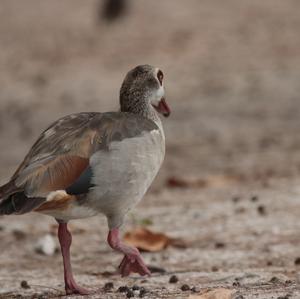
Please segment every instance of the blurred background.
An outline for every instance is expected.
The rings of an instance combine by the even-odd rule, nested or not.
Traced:
[[[161,68],[165,75],[166,97],[172,111],[171,118],[163,120],[167,142],[167,153],[163,167],[144,203],[137,210],[137,218],[150,219],[154,228],[193,241],[185,253],[179,252],[181,262],[188,255],[199,261],[193,266],[181,266],[178,259],[166,261],[168,269],[179,270],[183,267],[211,272],[213,265],[229,272],[233,269],[266,267],[273,253],[276,260],[266,279],[279,271],[286,274],[289,266],[296,273],[294,267],[300,226],[297,222],[300,164],[300,36],[300,2],[296,0],[253,0],[249,1],[173,0],[156,1],[136,0],[81,1],[77,0],[26,1],[2,0],[0,6],[0,180],[3,184],[14,171],[41,131],[58,118],[74,112],[117,110],[119,89],[126,72],[138,64],[151,64]],[[34,226],[32,218],[25,217],[1,219],[0,224],[5,228],[2,237],[9,244],[15,238],[7,235],[7,223],[22,229]],[[221,256],[214,245],[217,239],[236,247],[225,247],[233,253]],[[86,241],[96,248],[100,243],[100,237],[93,242],[86,235]],[[281,243],[290,244],[293,239],[295,247],[282,250]],[[43,216],[30,216],[43,222],[48,224],[50,220]],[[235,260],[234,250],[241,250],[239,262]],[[265,202],[255,203],[262,192]],[[209,255],[201,260],[199,249]],[[36,231],[37,236],[47,231],[46,224],[44,230]],[[254,261],[252,254],[265,257]],[[94,226],[94,234],[98,236],[99,227]],[[275,242],[274,248],[268,248],[270,242]],[[170,249],[175,256],[178,249]],[[86,221],[86,230],[92,230]],[[90,249],[95,256],[99,251]],[[247,234],[250,239],[240,239]],[[214,224],[207,231],[207,224]],[[181,219],[184,211],[187,218]],[[16,286],[12,282],[10,291]],[[157,280],[157,290],[161,281]],[[242,222],[244,227],[238,230]],[[2,258],[3,265],[7,259]]]
[[[118,109],[118,96],[121,83],[127,71],[138,64],[153,64],[164,70],[168,101],[173,111],[172,117],[164,122],[168,144],[168,153],[163,171],[181,173],[184,167],[185,174],[196,175],[227,172],[232,170],[249,174],[267,171],[277,163],[274,175],[283,175],[298,172],[300,159],[299,110],[300,41],[299,34],[300,22],[299,3],[295,1],[268,0],[264,1],[207,1],[191,0],[187,3],[178,0],[166,0],[161,2],[125,0],[125,12],[117,19],[104,18],[104,1],[43,1],[31,0],[25,1],[3,0],[0,9],[0,88],[1,181],[11,173],[42,130],[59,117],[78,111],[108,111]]]

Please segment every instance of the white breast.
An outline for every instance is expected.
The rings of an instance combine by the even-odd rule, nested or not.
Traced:
[[[124,214],[138,202],[143,196],[149,187],[158,172],[164,158],[165,152],[165,143],[164,136],[161,126],[160,129],[144,133],[139,137],[125,139],[119,142],[111,142],[109,151],[100,151],[94,154],[91,159],[91,164],[94,176],[92,182],[95,186],[89,194],[88,200],[93,207],[106,215],[117,214]]]

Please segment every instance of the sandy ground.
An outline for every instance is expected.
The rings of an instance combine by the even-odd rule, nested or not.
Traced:
[[[79,282],[97,292],[89,298],[126,298],[117,292],[118,286],[136,284],[147,289],[146,298],[187,298],[192,291],[181,291],[181,286],[186,283],[200,293],[209,288],[227,287],[235,290],[235,298],[300,298],[299,267],[294,262],[300,255],[299,213],[300,209],[300,134],[300,84],[300,3],[296,0],[253,0],[249,1],[171,0],[159,1],[131,0],[127,15],[117,22],[109,23],[98,19],[99,2],[90,0],[82,1],[76,0],[28,1],[2,0],[0,10],[0,181],[5,183],[42,129],[59,117],[76,111],[105,111],[117,109],[118,90],[125,73],[136,64],[147,63],[159,66],[165,74],[168,101],[173,110],[172,117],[164,121],[167,140],[167,156],[161,172],[143,201],[128,218],[124,231],[148,221],[148,228],[185,240],[185,248],[170,247],[159,253],[142,253],[148,265],[162,268],[150,278],[133,277],[122,279],[114,273],[121,257],[110,250],[105,241],[107,230],[105,219],[97,217],[70,223],[74,234],[72,252],[74,272]],[[36,253],[34,247],[38,239],[53,230],[54,220],[42,215],[30,214],[20,217],[4,217],[0,219],[0,298],[55,298],[63,295],[61,258],[59,253],[49,257]],[[188,182],[185,186],[175,188],[166,183],[171,177]],[[113,282],[114,288],[107,293],[103,288],[106,282]],[[180,279],[175,285],[168,282],[173,273]],[[19,285],[23,279],[29,283],[31,289],[24,289]]]

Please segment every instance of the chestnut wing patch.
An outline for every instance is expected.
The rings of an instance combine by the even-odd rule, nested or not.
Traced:
[[[76,156],[69,156],[65,155],[63,156],[59,156],[42,159],[31,164],[22,171],[15,181],[15,186],[24,186],[25,195],[32,197],[39,196],[44,196],[51,191],[58,190],[63,190],[73,184],[80,176],[89,165],[89,159]]]
[[[70,115],[58,120],[42,133],[25,158],[13,176],[11,180],[16,190],[23,190],[28,197],[42,196],[46,196],[48,192],[58,190],[64,190],[68,188],[71,194],[80,194],[88,189],[91,173],[85,171],[89,166],[89,160],[93,153],[100,151],[105,151],[110,150],[110,144],[114,141],[122,141],[123,139],[136,137],[146,131],[158,130],[157,126],[153,121],[137,115],[126,113],[110,112],[108,113],[82,113]]]

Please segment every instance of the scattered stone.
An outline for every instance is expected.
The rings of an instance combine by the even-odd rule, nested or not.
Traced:
[[[267,266],[272,266],[273,264],[273,262],[271,261],[267,261]]]
[[[259,198],[257,198],[259,197],[255,195],[251,197],[251,201],[253,202],[257,202]]]
[[[260,215],[265,216],[267,214],[265,206],[261,205],[260,204],[257,208],[257,211]]]
[[[149,281],[147,279],[143,279],[142,281],[141,279],[141,283],[147,283]]]
[[[194,285],[191,289],[192,292],[196,293],[197,291],[197,289]]]
[[[292,284],[292,280],[287,280],[286,279],[285,284]]]
[[[121,286],[118,288],[118,292],[123,293],[125,293],[129,291],[130,289],[126,286]]]
[[[239,295],[234,298],[235,299],[244,299],[244,296],[240,295]]]
[[[297,257],[294,262],[296,266],[297,265],[300,265],[300,257]]]
[[[133,291],[138,290],[140,290],[140,287],[136,285],[133,285],[132,288]]]
[[[239,281],[235,281],[235,283],[234,281],[232,285],[235,287],[240,287],[240,282]]]
[[[128,290],[126,296],[127,298],[131,298],[134,297],[134,292],[132,290]]]
[[[53,237],[49,234],[47,234],[38,240],[35,246],[35,250],[37,253],[49,256],[55,255],[54,254],[56,250],[56,244]]]
[[[24,281],[21,281],[20,286],[24,289],[30,289],[30,287],[27,281],[26,280],[22,280]]]
[[[216,242],[215,245],[216,250],[217,249],[224,248],[226,247],[225,243],[221,242]]]
[[[272,283],[279,283],[280,281],[278,277],[275,276],[271,278],[270,281]]]
[[[176,275],[172,275],[169,280],[169,283],[177,283],[179,280],[177,276]]]
[[[184,291],[189,291],[190,290],[190,286],[186,284],[185,284],[181,286],[181,290]]]
[[[211,272],[217,272],[219,270],[217,266],[213,266],[211,270],[213,271]]]
[[[107,1],[102,1],[98,2],[102,5],[99,5],[98,12],[98,17],[100,20],[103,19],[108,22],[112,22],[117,20],[126,15],[126,13],[128,9],[128,1],[124,0],[105,0]]]
[[[105,284],[103,288],[105,292],[112,290],[114,288],[114,284],[112,282],[109,282],[105,283]]]
[[[284,296],[280,296],[276,298],[278,299],[289,299],[290,297],[290,295],[288,294]]]

